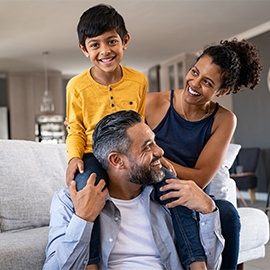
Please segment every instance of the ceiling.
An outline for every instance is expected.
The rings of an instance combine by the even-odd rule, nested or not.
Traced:
[[[106,0],[102,3],[113,5],[124,18],[131,37],[131,41],[128,49],[125,53],[123,64],[141,71],[145,71],[150,67],[184,52],[197,52],[207,44],[216,43],[223,39],[234,37],[249,38],[254,32],[261,33],[270,30],[270,0],[257,0],[253,1],[247,0],[217,0],[213,1],[199,0],[162,0],[135,0],[129,1]],[[76,28],[80,16],[86,9],[103,1],[57,0],[10,0],[4,1],[0,0],[0,72],[32,71],[42,71],[44,67],[44,61],[43,52],[48,51],[49,53],[47,61],[49,69],[61,71],[65,77],[76,74],[90,66],[90,61],[78,50]]]

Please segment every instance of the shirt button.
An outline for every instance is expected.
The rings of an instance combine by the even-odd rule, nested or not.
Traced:
[[[111,96],[110,99],[113,100],[113,96]]]
[[[205,222],[201,222],[201,226],[205,226],[206,225]]]
[[[115,221],[118,221],[120,219],[117,217],[115,217]]]
[[[134,103],[132,101],[128,103],[131,105]]]
[[[112,87],[109,87],[109,91],[112,91]]]
[[[113,241],[113,239],[111,238],[109,238],[109,242],[112,243]]]
[[[110,106],[114,107],[116,105],[113,104]]]

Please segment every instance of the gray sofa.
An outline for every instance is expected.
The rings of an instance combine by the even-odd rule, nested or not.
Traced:
[[[1,185],[0,192],[0,270],[41,270],[45,259],[45,249],[47,242],[48,231],[50,202],[54,192],[65,185],[65,173],[67,161],[67,157],[65,145],[53,145],[21,140],[0,140],[0,181]],[[269,235],[269,227],[268,220],[263,211],[249,208],[241,208],[239,211],[241,218],[242,227],[241,236],[241,247],[239,263],[264,256],[265,249],[264,244],[268,241]],[[222,187],[219,186],[219,178],[225,178],[224,171],[215,181],[216,184],[213,190],[219,197],[220,194],[236,203],[236,195],[234,181],[228,178]],[[228,164],[222,167],[226,171]]]

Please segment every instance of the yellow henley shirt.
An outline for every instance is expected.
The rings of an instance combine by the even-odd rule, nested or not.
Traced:
[[[92,134],[97,123],[106,115],[122,110],[133,110],[139,113],[144,121],[145,111],[145,103],[148,83],[145,75],[139,72],[121,65],[123,75],[122,79],[117,83],[108,85],[102,85],[96,82],[92,77],[89,69],[74,77],[68,82],[66,94],[67,106],[66,110],[68,125],[68,134],[66,142],[68,155],[68,161],[75,157],[82,158],[85,153],[92,153]]]

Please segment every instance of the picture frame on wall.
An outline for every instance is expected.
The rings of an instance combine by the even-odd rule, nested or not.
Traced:
[[[160,65],[156,65],[152,67],[148,70],[148,84],[149,82],[148,92],[160,92]]]

